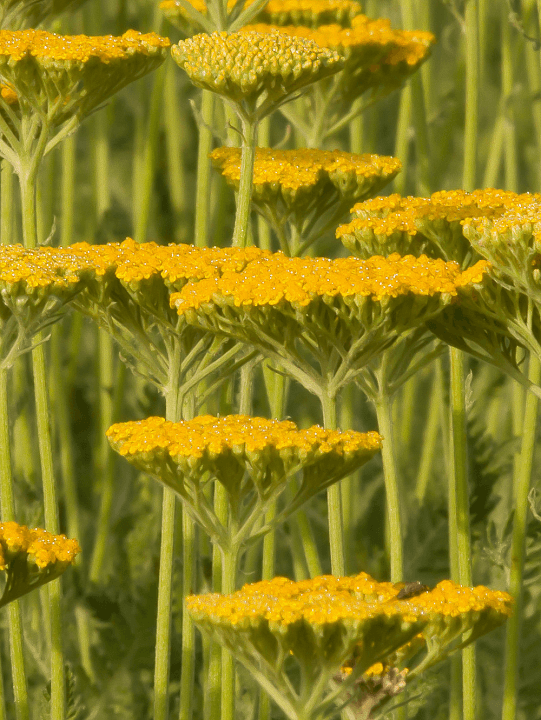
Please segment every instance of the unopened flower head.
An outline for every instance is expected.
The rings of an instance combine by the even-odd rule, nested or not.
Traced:
[[[358,155],[341,151],[327,151],[315,149],[281,150],[257,147],[254,168],[253,201],[277,209],[280,203],[284,204],[286,211],[294,210],[301,213],[305,207],[321,207],[322,201],[327,199],[334,191],[337,201],[341,199],[348,202],[373,194],[395,177],[401,167],[400,161],[396,158],[368,154]],[[239,148],[222,147],[214,150],[211,155],[214,165],[219,168],[228,183],[238,188],[240,179],[241,153]]]
[[[159,66],[165,59],[169,40],[152,33],[144,34],[131,30],[118,37],[65,36],[34,29],[18,31],[0,30],[0,73],[3,79],[17,94],[22,111],[26,108],[30,111],[49,114],[51,124],[58,125],[74,115],[81,119],[110,96],[131,82]]]
[[[276,28],[270,33],[249,32],[200,34],[171,47],[173,58],[186,72],[195,85],[222,95],[243,107],[244,111],[254,117],[259,118],[270,112],[296,92],[310,84],[339,71],[344,62],[336,52],[321,47],[313,40],[287,35]]]
[[[78,542],[63,535],[54,535],[39,528],[32,529],[14,522],[0,523],[0,568],[6,575],[6,579],[0,600],[0,607],[53,579],[63,573],[69,565],[73,563],[80,550]]]
[[[249,535],[257,516],[254,507],[262,518],[269,501],[280,496],[292,474],[300,473],[303,479],[302,488],[291,505],[280,516],[285,517],[316,493],[332,484],[369,460],[381,448],[381,437],[376,433],[328,431],[318,426],[300,429],[292,422],[237,415],[218,417],[206,415],[189,421],[173,423],[157,417],[114,425],[106,432],[112,447],[130,462],[176,491],[187,505],[192,515],[219,544],[228,541],[227,532],[200,490],[209,482],[218,481],[225,488],[237,531],[244,541]]]

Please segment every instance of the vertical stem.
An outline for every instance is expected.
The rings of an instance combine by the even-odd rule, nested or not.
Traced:
[[[519,658],[521,627],[523,611],[523,579],[528,511],[528,502],[535,446],[538,409],[538,398],[532,393],[528,393],[526,399],[520,459],[514,481],[514,512],[511,552],[510,582],[509,591],[515,599],[514,611],[508,622],[506,631],[505,668],[502,720],[515,720],[517,713]],[[539,385],[541,378],[541,364],[536,356],[530,355],[529,378],[534,385]]]
[[[271,236],[270,227],[267,221],[262,217],[259,214],[257,219],[258,225],[258,243],[260,248],[262,249],[271,250]],[[259,147],[268,147],[270,144],[270,118],[268,115],[260,122],[258,132],[258,138],[257,143]],[[264,697],[268,697],[265,693]]]
[[[169,713],[169,682],[171,631],[171,610],[176,496],[174,492],[168,488],[163,489],[160,558],[158,588],[156,639],[155,650],[154,697],[153,720],[167,720]],[[181,351],[180,340],[174,337],[169,359],[169,378],[168,385],[165,389],[166,407],[166,420],[178,421],[179,407],[178,386],[180,373]],[[190,658],[193,654],[193,643],[190,648]],[[184,595],[190,591],[184,586]],[[185,647],[183,638],[183,661]]]
[[[194,244],[198,247],[205,247],[208,243],[208,224],[210,189],[210,161],[208,156],[212,148],[212,127],[214,111],[214,94],[210,91],[203,90],[201,97],[201,121],[198,125],[199,138],[197,162],[196,198],[195,215]]]
[[[430,403],[423,437],[421,458],[417,475],[417,481],[415,494],[420,506],[424,501],[434,459],[437,439],[440,429],[439,416],[440,418],[440,410],[443,402],[441,382],[440,380],[441,370],[434,372],[433,381],[430,397]],[[441,366],[441,360],[438,358],[436,362]]]
[[[234,720],[235,714],[235,684],[234,661],[233,657],[230,651],[222,648],[221,694],[221,720]],[[221,592],[224,594],[231,594],[235,590],[239,548],[234,546],[223,552],[222,573],[222,588]],[[231,527],[230,538],[236,528]]]
[[[511,28],[508,16],[509,10],[505,3],[502,7],[501,47],[502,53],[501,67],[502,71],[502,113],[504,118],[505,148],[505,190],[518,191],[518,168],[515,127],[513,113],[510,103],[511,96],[513,89],[513,68],[514,44],[511,37]]]
[[[469,523],[469,499],[467,469],[466,419],[465,396],[465,377],[463,352],[450,347],[450,365],[451,383],[450,387],[451,405],[451,471],[449,479],[449,536],[451,567],[451,579],[461,584],[470,586],[472,582],[470,528]],[[476,675],[474,646],[469,646],[462,651],[463,674],[462,678],[463,690],[463,720],[474,720],[476,712],[475,703]]]
[[[18,599],[8,605],[8,622],[10,642],[10,655],[16,720],[29,720],[29,708],[26,675],[24,658],[20,605]],[[13,493],[13,483],[11,463],[7,382],[7,370],[3,369],[0,372],[0,505],[2,522],[15,520],[15,507]],[[0,211],[0,242],[5,245],[11,242],[13,223],[13,193],[14,179],[13,170],[6,160],[1,162]]]
[[[378,380],[379,388],[378,395],[374,400],[378,424],[379,433],[383,437],[382,456],[386,494],[386,502],[390,544],[390,582],[400,582],[403,578],[403,557],[400,500],[396,462],[394,451],[392,411],[392,403],[386,388],[384,378]]]
[[[176,70],[174,62],[167,62],[165,73],[163,100],[165,135],[168,173],[169,177],[168,188],[169,196],[173,213],[173,237],[177,242],[186,240],[188,236],[186,222],[187,200],[187,186],[186,171],[183,163],[184,151],[186,145],[184,128],[187,124],[186,112],[182,107],[177,89],[178,80],[181,76]]]
[[[350,152],[360,154],[363,152],[364,142],[364,119],[362,115],[357,115],[351,122],[349,126],[350,132]]]
[[[394,192],[405,195],[408,177],[409,161],[410,139],[410,127],[412,108],[412,99],[410,86],[406,86],[402,91],[400,98],[399,112],[397,125],[394,155],[401,161],[402,165],[401,171],[394,180],[393,184]]]
[[[478,0],[467,0],[465,12],[465,50],[466,66],[465,70],[466,86],[465,110],[464,149],[463,180],[463,190],[470,191],[475,189],[477,160],[477,139],[479,88],[479,55]]]
[[[240,177],[239,188],[237,196],[237,205],[234,230],[233,234],[232,243],[233,247],[245,247],[247,240],[250,215],[253,178],[253,169],[255,157],[255,146],[257,134],[257,122],[253,122],[243,117],[242,125],[243,135]]]
[[[147,238],[154,177],[155,172],[156,156],[161,117],[163,110],[163,94],[166,66],[162,66],[155,72],[150,104],[148,126],[146,130],[144,152],[141,170],[139,201],[135,211],[135,219],[134,240],[139,243],[144,242]]]
[[[44,501],[44,513],[46,529],[53,534],[59,534],[58,509],[57,505],[52,452],[52,448],[44,349],[43,344],[39,344],[32,352],[32,356],[37,423]],[[65,712],[65,684],[62,639],[61,580],[57,579],[48,584],[44,591],[48,594],[50,614],[49,630],[51,641],[51,720],[64,720]],[[22,167],[20,178],[24,246],[30,248],[37,246],[36,224],[35,182],[40,158],[36,157],[21,163]],[[38,344],[42,338],[41,333],[35,337]]]
[[[329,533],[331,564],[331,571],[334,576],[345,576],[344,544],[343,533],[341,487],[339,483],[335,483],[327,489],[329,525]],[[336,418],[336,398],[331,396],[325,390],[320,397],[322,404],[324,426],[326,430],[335,430],[337,425]]]

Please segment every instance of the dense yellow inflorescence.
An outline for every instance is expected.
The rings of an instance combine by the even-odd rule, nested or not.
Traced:
[[[57,563],[68,564],[73,562],[80,550],[78,542],[73,539],[69,539],[64,535],[54,535],[44,530],[37,528],[32,529],[14,522],[0,523],[0,569],[5,571],[13,555],[25,554],[34,560],[37,566],[42,569]]]
[[[233,415],[219,418],[207,415],[189,421],[173,423],[158,417],[151,417],[144,420],[114,424],[107,432],[107,436],[121,455],[125,456],[162,451],[174,456],[201,458],[206,452],[215,455],[240,447],[247,452],[258,452],[270,447],[280,450],[294,449],[302,453],[317,450],[320,454],[331,453],[345,455],[363,450],[378,450],[381,446],[381,437],[375,432],[368,433],[327,431],[317,425],[301,431],[292,421],[279,421],[241,415]]]
[[[284,97],[292,90],[338,71],[342,66],[343,60],[336,52],[321,47],[313,40],[288,35],[276,28],[270,33],[251,32],[199,34],[172,47],[173,58],[187,73],[194,84],[239,101],[243,99],[254,99],[265,90],[273,90],[277,97]]]
[[[436,39],[431,32],[398,30],[392,28],[389,20],[385,19],[372,20],[362,14],[352,19],[352,28],[345,28],[337,24],[324,25],[313,29],[301,26],[286,26],[279,28],[282,32],[294,37],[311,39],[321,47],[333,50],[346,57],[346,67],[357,62],[370,61],[368,69],[376,71],[380,63],[391,66],[405,63],[410,66],[416,66],[426,57]],[[276,28],[272,25],[258,23],[243,28],[244,33],[254,29],[260,33],[273,32]],[[367,50],[374,54],[367,55]]]
[[[461,272],[458,263],[420,257],[392,255],[387,258],[375,256],[366,260],[351,257],[332,260],[325,258],[287,258],[280,253],[249,263],[241,273],[225,273],[221,276],[187,284],[180,292],[171,295],[171,305],[181,314],[192,308],[196,309],[206,303],[212,302],[215,294],[232,298],[236,306],[247,305],[275,305],[283,301],[305,307],[317,296],[370,296],[374,300],[408,294],[421,295],[433,295],[437,293],[456,295],[459,287],[481,282],[489,264],[485,261],[480,261],[467,271]]]
[[[337,150],[329,151],[314,149],[280,150],[265,148],[256,148],[253,181],[255,187],[262,185],[279,185],[281,188],[295,190],[312,187],[324,176],[336,179],[350,175],[362,178],[390,176],[396,175],[402,166],[397,158],[369,154],[358,155]],[[240,180],[241,148],[221,147],[214,150],[210,156],[214,163],[229,182],[238,185]]]
[[[79,282],[83,272],[91,270],[91,265],[82,258],[64,248],[52,248],[47,246],[31,249],[27,249],[19,245],[0,245],[0,283],[8,286],[12,286],[23,283],[27,289],[44,288],[56,289],[66,288]]]
[[[92,59],[97,59],[101,62],[108,63],[114,60],[128,57],[136,53],[149,54],[157,49],[169,47],[170,41],[153,33],[143,34],[131,29],[119,37],[109,36],[92,37],[84,35],[64,36],[40,30],[29,29],[29,30],[14,31],[0,30],[0,57],[8,57],[11,63],[16,63],[27,57],[60,62],[65,61],[74,61],[85,63]]]
[[[396,231],[405,232],[413,236],[418,232],[418,223],[422,220],[444,220],[449,223],[458,221],[469,224],[482,221],[467,220],[473,218],[489,218],[497,221],[495,227],[501,226],[502,231],[511,228],[518,218],[523,222],[536,221],[541,207],[541,195],[527,193],[520,195],[514,192],[490,189],[477,190],[470,193],[460,190],[435,192],[430,198],[416,197],[405,197],[395,194],[385,197],[379,197],[356,204],[351,211],[356,216],[351,223],[340,226],[335,233],[338,238],[355,231],[369,229],[378,235],[390,235]]]
[[[397,599],[399,588],[389,583],[378,583],[364,573],[357,576],[341,578],[327,576],[296,582],[281,577],[248,585],[230,595],[211,594],[187,597],[187,608],[199,618],[205,615],[210,622],[225,623],[233,626],[246,621],[261,619],[283,626],[302,621],[317,625],[349,620],[362,620],[380,615],[394,616],[401,615],[407,623],[435,615],[443,617],[457,617],[466,613],[493,610],[504,618],[510,616],[512,609],[512,597],[504,592],[491,590],[482,586],[471,588],[461,586],[447,580],[440,583],[432,590],[411,598]]]

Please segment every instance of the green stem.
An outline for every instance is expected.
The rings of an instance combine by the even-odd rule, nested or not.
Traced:
[[[479,53],[478,0],[468,0],[465,10],[465,54],[466,64],[465,69],[466,87],[465,110],[464,149],[463,174],[463,189],[470,192],[475,188],[476,178],[477,156],[479,88]]]
[[[10,642],[10,650],[16,720],[29,720],[29,708],[26,675],[24,658],[20,605],[18,599],[9,604],[8,611],[8,622]],[[7,387],[7,370],[0,370],[0,500],[2,521],[6,522],[15,520],[15,511],[11,465]],[[3,199],[2,195],[2,208],[4,208]]]
[[[221,720],[234,720],[235,714],[235,683],[234,660],[230,651],[222,647],[221,672]],[[236,578],[239,552],[237,547],[232,547],[224,551],[223,555],[222,572],[222,588],[221,592],[224,594],[231,594],[236,588]],[[230,538],[235,532],[235,528],[231,527],[229,532]]]
[[[258,214],[257,223],[258,221],[258,244],[261,249],[271,250],[271,233],[269,224],[262,216]],[[270,143],[270,117],[266,116],[260,123],[258,131],[258,138],[257,143],[259,147],[269,147]]]
[[[155,173],[156,158],[161,116],[163,111],[163,92],[166,68],[163,64],[155,73],[150,103],[148,126],[146,130],[144,153],[141,170],[142,174],[140,191],[138,199],[139,203],[135,209],[135,221],[134,240],[139,243],[145,242],[147,238],[152,194],[152,190]]]
[[[410,139],[410,127],[412,108],[412,103],[411,88],[408,86],[401,92],[395,143],[394,155],[401,161],[402,165],[401,171],[394,180],[393,184],[394,192],[404,196],[408,178],[409,161]]]
[[[365,122],[363,116],[359,115],[352,120],[349,127],[350,129],[350,152],[360,154],[363,152],[364,144],[364,124]]]
[[[183,161],[185,150],[187,150],[186,134],[184,130],[187,124],[186,113],[180,101],[177,85],[178,80],[181,76],[176,70],[176,66],[172,61],[166,65],[163,100],[164,120],[168,175],[169,179],[168,186],[169,197],[173,214],[173,237],[177,242],[186,240],[188,233],[186,224],[187,200],[187,189],[188,185]]]
[[[502,85],[502,113],[505,120],[504,130],[505,166],[505,189],[516,192],[518,188],[518,166],[514,115],[510,101],[513,90],[513,58],[515,54],[515,50],[511,35],[511,26],[509,20],[509,8],[502,4],[501,31],[501,45],[502,57],[501,61]]]
[[[344,542],[343,535],[341,487],[339,483],[335,483],[327,489],[329,525],[329,534],[331,565],[331,571],[334,576],[345,576]],[[324,391],[321,396],[323,415],[323,422],[326,430],[333,430],[337,428],[336,415],[336,400]]]
[[[180,684],[180,705],[179,720],[191,720],[193,709],[193,693],[195,662],[195,627],[188,613],[184,611],[182,619],[181,677]],[[183,595],[185,596],[194,590],[195,568],[195,531],[193,519],[189,515],[183,505],[182,511],[183,565]]]
[[[525,548],[529,502],[528,501],[533,463],[538,411],[538,398],[532,393],[527,393],[525,409],[520,458],[517,472],[514,479],[514,511],[511,553],[510,584],[509,591],[515,599],[514,611],[507,624],[506,637],[504,691],[502,720],[515,720],[517,713],[521,625],[523,614],[523,580],[525,557]],[[541,380],[541,365],[539,360],[533,353],[530,357],[529,372],[529,379],[538,386]]]
[[[199,139],[197,161],[196,195],[195,215],[194,244],[198,247],[205,247],[208,243],[208,228],[210,185],[210,173],[211,167],[209,157],[213,144],[212,129],[214,110],[214,94],[210,91],[203,90],[201,97],[201,113],[198,127]]]
[[[443,401],[440,377],[441,372],[434,371],[433,381],[430,398],[430,403],[424,433],[422,444],[422,450],[417,477],[416,489],[415,494],[420,506],[423,504],[425,497],[435,456],[435,450],[440,429],[439,417],[441,408]],[[436,362],[442,364],[439,358]]]
[[[154,699],[153,716],[154,720],[167,720],[169,713],[169,683],[171,632],[171,614],[174,542],[176,499],[175,492],[165,487],[163,493],[159,576],[158,583],[157,618],[155,652]],[[179,384],[181,357],[180,341],[175,337],[169,359],[169,381],[164,391],[166,402],[166,419],[172,421],[179,420]],[[190,658],[193,656],[193,642],[190,648]],[[183,673],[189,669],[190,659],[188,660],[188,668],[182,667]],[[189,707],[191,707],[191,682],[190,685],[190,698]],[[183,661],[185,649],[183,636]],[[191,568],[193,573],[193,559],[191,559]],[[184,593],[189,594],[185,585]],[[191,645],[187,636],[187,645]],[[193,556],[193,546],[191,550]],[[190,712],[189,708],[187,718]]]
[[[374,399],[379,433],[383,437],[382,456],[386,494],[386,501],[389,535],[390,582],[400,582],[403,578],[403,555],[399,488],[398,483],[398,476],[394,451],[391,399],[385,387],[385,383],[381,380],[378,396]]]
[[[463,585],[472,586],[471,547],[469,517],[469,499],[467,469],[467,455],[464,357],[462,352],[454,348],[450,348],[450,372],[451,378],[450,391],[451,413],[451,472],[449,478],[449,536],[451,567],[451,579]],[[475,699],[476,679],[475,656],[471,645],[462,651],[463,716],[463,720],[475,720]]]
[[[243,118],[242,123],[243,135],[240,176],[239,188],[237,196],[237,207],[232,242],[233,247],[245,247],[247,242],[250,215],[253,178],[253,171],[255,155],[257,132],[257,122]]]
[[[71,244],[73,239],[74,217],[75,181],[75,165],[76,143],[76,134],[67,137],[62,146],[61,199],[61,230],[60,237],[62,246],[65,247]]]

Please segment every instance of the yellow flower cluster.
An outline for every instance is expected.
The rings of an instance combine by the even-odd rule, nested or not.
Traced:
[[[455,617],[465,614],[492,611],[501,616],[501,622],[511,614],[513,601],[510,595],[481,586],[474,588],[463,587],[447,580],[440,583],[432,590],[411,598],[397,599],[399,590],[388,583],[377,583],[363,573],[350,578],[317,577],[312,580],[296,582],[281,577],[244,586],[241,590],[226,596],[217,593],[188,597],[186,601],[188,608],[198,620],[205,616],[210,622],[225,623],[233,626],[261,619],[278,626],[287,626],[302,620],[316,626],[346,620],[362,620],[380,615],[389,616],[401,615],[406,622],[414,622],[418,619],[427,620],[430,616]]]
[[[398,159],[371,154],[358,155],[341,151],[327,151],[315,149],[280,150],[267,148],[256,148],[253,182],[255,194],[260,194],[266,189],[280,188],[294,194],[301,189],[312,189],[322,178],[329,178],[337,187],[348,186],[353,178],[356,184],[365,179],[379,178],[390,181],[399,171],[402,165]],[[215,166],[219,168],[226,179],[237,188],[240,180],[241,148],[221,147],[214,150],[210,156]]]
[[[112,271],[124,283],[133,285],[153,277],[160,277],[170,284],[193,278],[205,278],[217,276],[226,271],[239,273],[252,260],[270,255],[269,251],[264,251],[254,247],[244,249],[238,248],[198,248],[192,245],[180,244],[159,245],[153,242],[145,243],[136,243],[131,237],[122,242],[103,245],[93,245],[83,242],[71,246],[68,251],[92,268],[98,277]]]
[[[6,288],[11,295],[19,289],[19,283],[25,291],[42,288],[48,288],[54,291],[66,289],[79,283],[84,273],[92,269],[90,263],[86,262],[68,249],[60,248],[54,248],[46,246],[27,250],[20,245],[0,245],[0,285]]]
[[[345,62],[344,73],[348,75],[347,89],[352,93],[351,100],[358,96],[367,89],[385,83],[393,84],[400,83],[403,78],[415,70],[428,56],[431,46],[436,40],[430,32],[397,30],[392,28],[389,21],[385,19],[372,20],[363,15],[358,15],[352,19],[352,28],[344,28],[337,24],[323,25],[315,29],[299,26],[286,26],[279,29],[293,37],[311,39],[323,48],[327,48],[336,52],[343,57]],[[272,32],[276,29],[274,25],[255,24],[243,28],[244,33],[254,29],[259,33]]]
[[[172,47],[173,58],[186,72],[195,85],[218,93],[238,102],[243,100],[254,101],[265,91],[271,92],[274,100],[281,99],[310,83],[341,70],[343,60],[336,52],[321,47],[313,40],[287,35],[275,27],[271,33],[261,33],[253,31],[228,34],[224,32],[197,35]]]
[[[321,454],[332,453],[339,455],[347,455],[363,450],[377,451],[381,446],[381,437],[375,432],[366,433],[331,431],[315,426],[300,431],[292,421],[279,421],[241,415],[233,415],[219,418],[207,415],[184,422],[173,423],[158,417],[151,417],[144,420],[114,424],[107,432],[107,437],[122,457],[143,453],[166,452],[171,456],[201,458],[205,453],[214,456],[227,451],[255,453],[271,447],[279,451],[294,450],[302,454],[316,451]]]
[[[20,525],[15,522],[0,523],[0,569],[5,571],[15,556],[26,555],[41,569],[58,564],[71,564],[80,550],[78,542],[73,539],[69,539],[64,535],[54,535],[40,528],[30,529],[24,525]]]
[[[215,296],[230,297],[236,306],[249,305],[257,306],[278,304],[283,301],[299,306],[307,306],[315,297],[354,296],[370,297],[374,300],[408,294],[421,295],[433,295],[437,293],[446,293],[452,296],[456,295],[458,287],[481,282],[489,263],[480,261],[466,272],[461,272],[458,264],[421,257],[391,255],[387,258],[377,256],[364,260],[352,257],[331,260],[326,258],[288,258],[279,252],[249,263],[241,273],[226,272],[221,276],[187,284],[180,292],[171,294],[171,304],[181,315],[191,308],[197,309],[206,303],[213,302]]]
[[[115,59],[125,58],[135,53],[146,54],[153,54],[159,49],[169,47],[170,41],[153,33],[143,34],[131,29],[119,37],[110,36],[92,37],[83,35],[73,36],[63,36],[40,30],[29,29],[20,31],[0,30],[0,56],[8,57],[11,63],[16,63],[29,56],[46,61],[76,61],[84,64],[93,58],[107,64]]]

